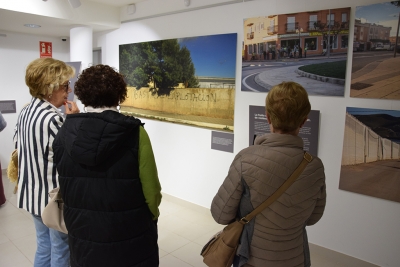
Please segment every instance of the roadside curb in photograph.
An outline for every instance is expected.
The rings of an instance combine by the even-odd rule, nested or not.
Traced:
[[[322,76],[311,73],[309,73],[298,69],[294,71],[296,72],[296,73],[304,77],[311,78],[309,79],[314,79],[320,81],[334,84],[343,85],[345,84],[345,79],[334,78],[330,77]]]
[[[255,79],[255,81],[256,83],[269,91],[273,86],[264,81],[260,76],[260,74],[257,74],[254,79]]]

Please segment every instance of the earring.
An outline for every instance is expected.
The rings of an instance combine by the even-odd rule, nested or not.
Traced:
[[[52,96],[52,94],[51,94],[48,96],[49,100]]]

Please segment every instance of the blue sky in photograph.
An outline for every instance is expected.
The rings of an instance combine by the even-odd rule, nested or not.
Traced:
[[[396,117],[400,117],[400,111],[395,110],[391,110],[373,109],[363,108],[347,107],[346,111],[352,115],[366,115],[381,114],[385,114],[390,115]]]
[[[400,7],[397,7],[389,2],[384,2],[386,3],[381,3],[364,6],[360,6],[356,7],[356,12],[355,16],[357,19],[361,19],[361,22],[375,23],[376,24],[389,27],[393,27],[390,33],[390,36],[395,36],[396,34],[397,27],[400,10]]]
[[[177,39],[181,47],[186,46],[191,53],[191,57],[195,67],[196,76],[205,77],[214,77],[235,78],[236,61],[237,33],[233,34],[227,34],[204,36],[185,38]]]

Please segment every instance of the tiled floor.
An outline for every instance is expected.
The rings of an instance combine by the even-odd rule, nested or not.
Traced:
[[[205,266],[199,253],[202,247],[214,233],[222,229],[222,226],[215,223],[207,209],[164,194],[162,203],[160,209],[161,215],[158,223],[159,237],[158,242],[159,246],[160,264],[161,267],[178,267]],[[7,178],[3,174],[3,182],[6,192],[7,202],[0,207],[0,267],[32,267],[36,248],[36,244],[35,231],[31,215],[23,210],[16,208],[16,195],[12,194],[13,186],[9,182]],[[331,251],[317,246],[311,246],[312,265],[326,267],[344,267],[349,266],[356,267],[370,267],[375,266],[348,256]]]

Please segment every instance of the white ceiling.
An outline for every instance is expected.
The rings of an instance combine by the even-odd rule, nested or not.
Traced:
[[[69,0],[0,0],[0,37],[12,33],[20,33],[56,37],[68,37],[72,28],[79,26],[87,26],[92,28],[94,33],[101,31],[106,31],[118,29],[122,22],[144,19],[155,16],[168,15],[213,7],[246,2],[255,0],[209,0],[189,1],[177,0],[80,0],[81,4],[78,8],[74,8],[70,5]],[[127,6],[131,4],[138,4],[136,12],[129,14]],[[35,24],[42,26],[39,28],[29,28],[24,26],[24,24]]]
[[[186,1],[176,0],[80,0],[81,4],[78,8],[72,8],[68,0],[0,0],[0,37],[5,36],[9,33],[20,33],[56,37],[68,37],[72,28],[79,26],[87,26],[92,28],[94,33],[101,31],[106,31],[118,29],[122,22],[126,22],[140,19],[144,19],[156,16],[164,15],[168,15],[213,7],[246,2],[256,0],[210,0]],[[137,11],[129,15],[127,6],[131,4],[137,4],[137,10],[140,6],[140,15]],[[37,24],[41,26],[40,28],[32,28],[24,27],[24,24]]]
[[[10,0],[6,1],[0,1],[0,34],[6,34],[10,32],[22,33],[56,37],[69,36],[71,28],[78,25],[91,26],[94,32],[115,29],[119,27],[120,23],[120,18],[119,13],[122,7],[132,4],[149,0],[80,0],[82,4],[79,8],[73,9],[67,0],[28,0],[29,4],[24,0]],[[42,26],[39,28],[29,28],[24,26],[24,24],[37,24]],[[106,15],[108,11],[110,16]],[[35,5],[28,6],[32,3]]]
[[[144,1],[147,1],[145,0],[92,0],[90,1],[104,4],[111,6],[121,7],[127,5],[136,3]]]

